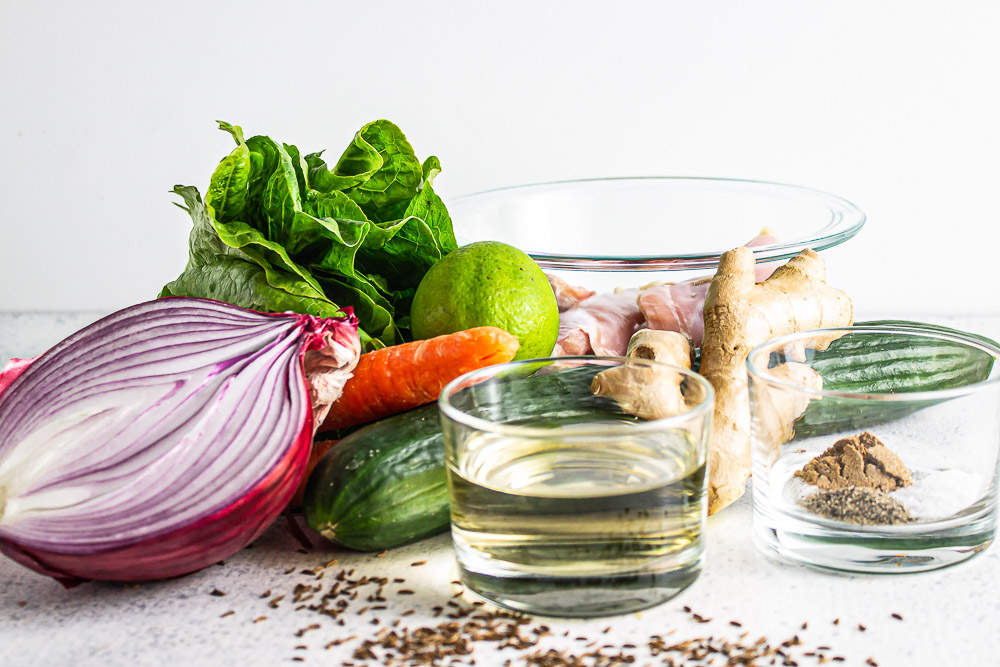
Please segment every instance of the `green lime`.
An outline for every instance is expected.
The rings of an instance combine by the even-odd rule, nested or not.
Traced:
[[[519,339],[519,348],[514,360],[549,357],[558,337],[559,319],[557,303],[547,278],[536,263],[521,250],[499,242],[483,241],[460,247],[444,257],[427,272],[417,288],[411,307],[411,326],[414,339],[424,339],[480,326],[492,325],[503,329]]]

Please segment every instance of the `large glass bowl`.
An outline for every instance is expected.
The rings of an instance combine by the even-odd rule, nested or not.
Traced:
[[[489,239],[504,242],[526,251],[545,271],[558,273],[569,282],[596,289],[612,286],[632,287],[658,280],[672,282],[715,271],[721,253],[750,241],[765,228],[779,238],[778,242],[753,248],[758,262],[784,261],[806,248],[817,250],[833,247],[854,236],[865,223],[865,215],[857,206],[840,197],[813,189],[758,181],[684,177],[638,177],[553,182],[498,189],[454,198],[447,203],[460,244]]]

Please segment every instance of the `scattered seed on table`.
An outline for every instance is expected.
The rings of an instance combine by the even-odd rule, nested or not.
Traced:
[[[309,646],[305,645],[297,645],[296,647],[295,645],[295,650],[307,650]]]
[[[411,567],[416,567],[421,566],[426,564],[426,560],[422,560],[411,563]]]
[[[254,619],[253,623],[258,623],[267,620],[268,616],[261,616],[255,619]]]
[[[217,588],[213,588],[213,590],[209,593],[211,596],[220,597],[224,596],[227,594],[225,592],[220,590]]]
[[[833,620],[833,625],[839,625],[840,621],[840,619],[838,618]]]
[[[402,589],[397,591],[398,596],[399,595],[412,595],[416,593],[412,590],[408,589]]]
[[[742,623],[738,621],[733,620],[729,622],[729,625],[736,627],[742,627]]]
[[[806,630],[808,627],[808,622],[804,622],[801,627],[801,630]]]
[[[903,619],[902,615],[901,615],[897,613],[893,613],[892,612],[891,617],[897,620],[902,621]]]
[[[382,558],[387,555],[387,550],[385,550],[374,556],[377,558]]]
[[[865,632],[867,628],[863,624],[859,623],[858,626],[857,625],[859,631],[864,632]]]
[[[220,615],[220,618],[225,618],[227,617],[235,614],[235,610],[230,610]]]
[[[317,629],[321,627],[319,623],[315,623],[298,630],[295,634],[295,636],[300,637],[304,636],[306,632]]]

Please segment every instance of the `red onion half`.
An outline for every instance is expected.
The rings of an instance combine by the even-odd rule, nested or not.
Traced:
[[[255,539],[285,507],[303,477],[314,431],[355,367],[360,351],[356,317],[327,319],[297,314],[261,314],[216,301],[179,297],[151,301],[119,311],[74,334],[34,360],[14,360],[0,376],[0,550],[23,565],[71,585],[85,579],[133,581],[179,576],[220,561]]]

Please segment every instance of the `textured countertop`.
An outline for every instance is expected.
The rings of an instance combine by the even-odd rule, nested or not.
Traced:
[[[397,629],[439,625],[448,613],[472,603],[451,581],[458,577],[447,535],[378,555],[350,553],[319,542],[308,551],[293,537],[283,517],[256,543],[221,564],[179,579],[140,585],[88,583],[70,590],[0,557],[0,665],[183,665],[372,664],[351,656],[360,643],[399,620]],[[671,642],[711,636],[752,642],[761,636],[774,646],[797,635],[802,644],[787,650],[800,666],[821,664],[819,656],[844,658],[828,664],[865,665],[869,657],[881,667],[932,665],[991,665],[1000,662],[1000,555],[995,547],[961,565],[936,572],[895,576],[848,576],[817,571],[762,554],[752,545],[750,496],[708,521],[706,565],[698,581],[674,600],[639,614],[584,621],[537,619],[522,628],[523,635],[543,624],[552,632],[531,649],[499,648],[496,642],[477,643],[471,656],[477,665],[526,664],[526,656],[542,648],[571,649],[576,655],[603,645],[635,644],[636,665],[663,665],[663,656],[651,657],[645,647],[652,634]],[[0,357],[33,355],[98,317],[98,313],[0,313]],[[343,578],[385,577],[384,600],[365,601],[378,584],[358,586],[359,594],[336,619],[309,609],[323,593],[297,604],[293,599],[310,595],[304,586],[321,586],[324,593],[343,570]],[[952,318],[924,318],[1000,338],[1000,317]],[[703,617],[699,623],[685,608]]]

